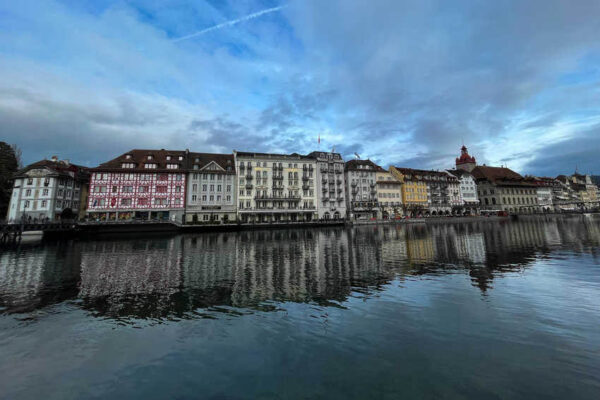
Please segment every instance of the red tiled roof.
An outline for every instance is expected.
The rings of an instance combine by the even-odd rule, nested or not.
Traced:
[[[472,174],[477,181],[486,180],[497,185],[508,185],[531,186],[532,184],[525,181],[525,179],[519,174],[508,168],[500,167],[478,166],[473,169]]]
[[[64,160],[52,161],[54,160],[42,160],[31,164],[20,170],[14,174],[14,177],[22,177],[27,172],[34,169],[39,169],[46,168],[59,175],[70,176],[80,180],[85,180],[89,178],[89,168],[75,164],[65,162]]]
[[[138,172],[142,171],[149,172],[175,172],[179,170],[185,170],[187,167],[187,151],[175,150],[154,150],[134,149],[119,156],[92,169],[92,171],[103,171]],[[135,168],[123,168],[122,163],[133,163]],[[167,164],[178,164],[178,169],[167,169]],[[156,168],[149,169],[144,166],[147,164],[156,164]],[[171,159],[167,160],[170,155]],[[148,158],[150,155],[151,159]]]

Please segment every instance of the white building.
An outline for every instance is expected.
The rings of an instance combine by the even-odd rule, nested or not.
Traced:
[[[59,160],[55,156],[50,160],[43,160],[30,165],[19,171],[14,176],[13,192],[11,196],[7,218],[8,222],[18,222],[24,219],[33,221],[60,220],[63,211],[75,217],[81,216],[85,208],[89,175],[87,168],[72,164],[67,160]]]
[[[305,222],[312,221],[318,218],[317,205],[316,160],[307,156],[296,154],[277,154],[238,152],[234,150],[235,165],[238,173],[238,218],[241,222],[258,223],[283,222]]]
[[[357,159],[346,162],[345,167],[346,195],[348,218],[353,219],[363,219],[380,218],[381,212],[377,197],[376,180],[377,165],[369,160],[363,160]]]
[[[343,175],[344,169],[344,161],[339,153],[317,152],[312,152],[307,156],[316,160],[317,211],[319,219],[341,219],[346,217],[345,182]]]
[[[474,215],[478,214],[479,206],[479,199],[477,193],[477,185],[473,176],[465,170],[458,169],[447,171],[459,179],[459,186],[460,196],[463,203],[462,206],[462,213],[467,214]]]
[[[188,173],[185,211],[186,215],[185,219],[186,223],[221,223],[234,222],[236,218],[237,192],[237,181],[233,154],[214,154],[189,152],[188,157]]]

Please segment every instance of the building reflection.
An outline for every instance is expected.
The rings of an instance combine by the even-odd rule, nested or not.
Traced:
[[[574,218],[540,217],[502,223],[491,223],[483,219],[479,222],[372,226],[345,228],[252,231],[194,234],[176,236],[52,243],[0,253],[0,306],[7,312],[25,312],[71,299],[96,315],[114,318],[145,318],[186,317],[201,310],[232,307],[267,310],[282,302],[311,302],[326,304],[343,301],[358,292],[367,294],[394,280],[413,276],[463,271],[482,292],[488,291],[505,272],[521,270],[552,251],[590,252],[596,257],[600,242],[600,219],[579,216]]]

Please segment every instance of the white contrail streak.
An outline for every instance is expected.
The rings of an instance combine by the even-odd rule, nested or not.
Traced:
[[[237,19],[228,21],[196,32],[179,38],[173,39],[173,42],[177,42],[185,40],[202,35],[211,31],[217,30],[226,27],[234,26],[236,24],[250,20],[266,14],[278,11],[284,8],[286,6],[279,6],[259,11]]]

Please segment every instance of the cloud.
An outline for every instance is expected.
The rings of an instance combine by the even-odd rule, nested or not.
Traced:
[[[349,4],[344,0],[286,2],[286,6],[272,1],[226,2],[182,1],[170,6],[139,1],[110,4],[48,1],[41,3],[27,0],[0,4],[0,49],[0,134],[23,149],[26,162],[56,153],[95,165],[132,147],[172,147],[206,151],[254,150],[261,151],[308,152],[316,149],[319,134],[322,150],[334,147],[349,159],[356,152],[379,163],[428,168],[449,168],[463,141],[478,161],[493,164],[505,163],[522,173],[555,170],[554,175],[568,162],[544,163],[556,144],[569,149],[570,156],[587,154],[586,138],[600,118],[600,43],[599,2],[583,0],[573,3],[559,1],[449,2],[433,0],[420,2],[374,0]],[[213,33],[200,40],[172,40],[208,30]],[[236,29],[217,29],[237,23]],[[252,24],[237,24],[253,18]]]

